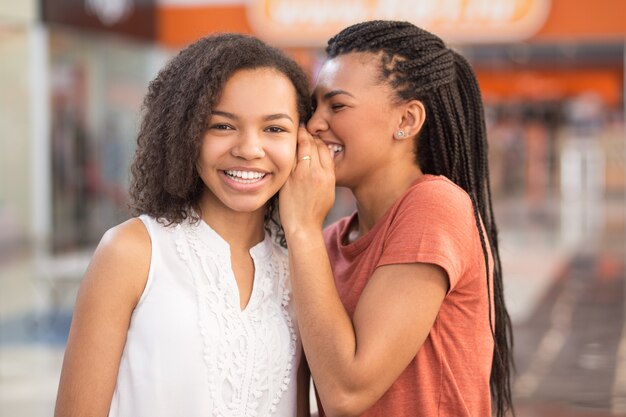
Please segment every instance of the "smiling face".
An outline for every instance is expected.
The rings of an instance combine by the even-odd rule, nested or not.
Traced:
[[[197,167],[198,172],[206,187],[201,204],[210,211],[221,210],[240,212],[250,212],[263,211],[266,203],[285,183],[293,167],[297,140],[298,116],[295,88],[288,78],[279,71],[269,68],[236,71],[225,84],[219,99],[212,111],[206,132],[203,138]]]
[[[391,150],[394,130],[400,119],[398,108],[393,101],[394,93],[388,85],[380,81],[380,57],[369,53],[349,53],[326,61],[320,71],[314,93],[315,112],[307,125],[309,132],[321,138],[334,153],[336,182],[341,186],[352,187],[373,175],[393,161]]]

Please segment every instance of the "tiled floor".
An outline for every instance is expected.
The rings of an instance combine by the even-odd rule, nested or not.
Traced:
[[[36,273],[40,268],[40,262],[36,262],[34,254],[27,252],[20,252],[0,263],[0,417],[43,417],[52,415],[65,344],[71,318],[71,309],[79,280],[75,279],[55,284],[49,280],[49,275]]]
[[[63,346],[43,344],[20,344],[11,346],[3,346],[0,350],[0,416],[30,417],[51,416],[62,362]]]
[[[625,277],[626,233],[623,202],[618,201],[606,205],[602,212],[602,227],[584,230],[584,223],[563,224],[560,205],[548,205],[532,211],[515,202],[498,206],[501,235],[501,253],[505,275],[506,298],[515,329],[518,372],[515,387],[518,417],[589,417],[626,416],[626,376]],[[51,416],[73,302],[78,284],[77,273],[84,267],[85,255],[63,259],[56,263],[42,262],[30,253],[19,253],[0,262],[0,417],[28,417]]]
[[[624,225],[624,205],[622,201],[613,201],[606,204],[598,214],[602,217],[591,229],[581,231],[563,230],[584,227],[584,222],[565,223],[549,221],[541,227],[533,227],[530,223],[516,230],[517,241],[526,240],[527,248],[518,247],[520,254],[515,261],[507,253],[504,264],[507,281],[507,298],[514,321],[515,353],[517,368],[514,390],[519,417],[581,417],[626,416],[626,229]],[[530,303],[521,315],[516,313],[515,303],[520,294],[524,303]],[[510,250],[513,245],[506,238],[502,244]],[[538,279],[542,284],[526,286]],[[579,240],[571,240],[572,235],[579,236]],[[540,245],[541,239],[550,245]],[[540,226],[541,222],[534,221],[535,226]],[[549,272],[542,277],[540,271]]]

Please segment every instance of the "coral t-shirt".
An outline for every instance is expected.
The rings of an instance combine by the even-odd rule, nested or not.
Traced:
[[[449,290],[444,299],[430,333],[415,357],[388,390],[363,416],[372,417],[444,416],[449,417],[490,417],[491,405],[489,381],[494,345],[489,324],[490,305],[484,256],[470,198],[465,191],[443,176],[424,175],[417,180],[393,205],[368,233],[351,243],[345,244],[351,227],[357,220],[356,213],[340,220],[326,229],[324,235],[339,295],[351,318],[364,288],[377,267],[390,264],[427,263],[438,265],[446,271],[449,281]],[[492,260],[488,246],[490,272],[489,279],[492,288]]]

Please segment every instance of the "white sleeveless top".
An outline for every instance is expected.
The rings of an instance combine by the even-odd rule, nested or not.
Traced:
[[[132,315],[109,415],[113,417],[214,417],[295,416],[297,372],[301,351],[294,310],[291,304],[287,254],[267,233],[264,241],[249,250],[255,265],[253,290],[248,304],[244,310],[240,309],[239,291],[231,268],[229,244],[202,220],[194,225],[187,221],[177,226],[165,227],[153,218],[144,215],[139,218],[144,222],[152,242],[152,255],[146,287]]]

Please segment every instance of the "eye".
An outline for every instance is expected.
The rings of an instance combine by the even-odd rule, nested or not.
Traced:
[[[334,111],[338,111],[344,108],[346,106],[343,104],[339,103],[335,103],[331,105],[331,109]]]
[[[287,132],[287,129],[284,128],[279,126],[270,126],[265,129],[265,131],[272,133],[280,133]]]
[[[218,123],[210,126],[210,129],[221,130],[234,130],[234,127],[230,126],[230,125],[222,123]]]

